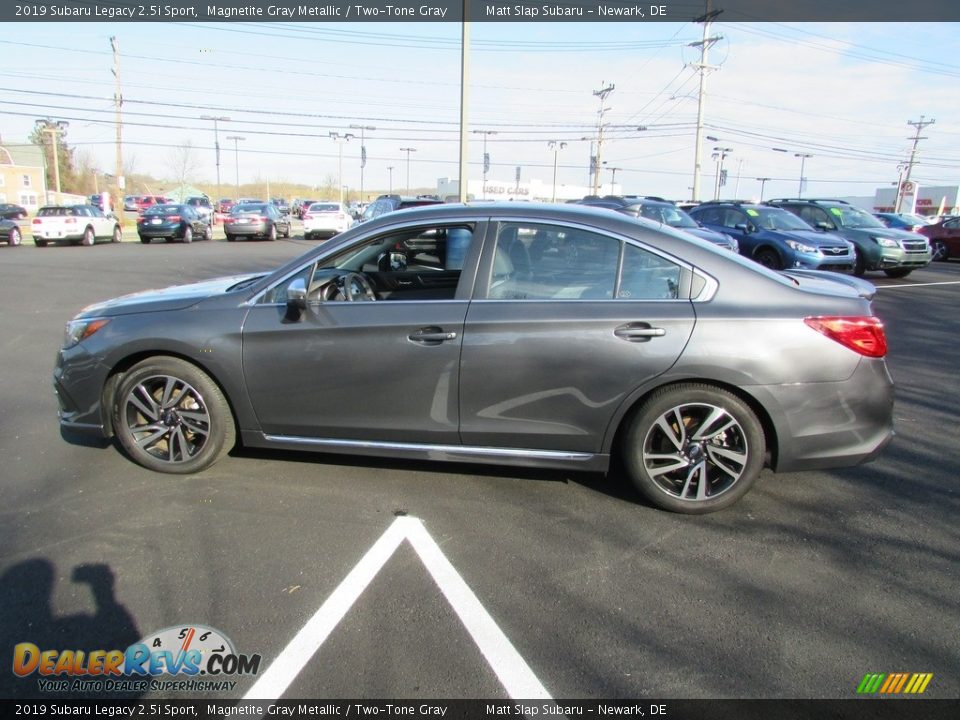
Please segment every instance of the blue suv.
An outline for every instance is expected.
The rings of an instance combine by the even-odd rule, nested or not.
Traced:
[[[738,242],[740,253],[767,267],[777,270],[799,268],[851,273],[854,269],[855,257],[853,245],[841,237],[817,231],[799,218],[785,210],[762,205],[736,202],[712,201],[701,204],[690,211],[690,215],[702,225],[731,236]]]

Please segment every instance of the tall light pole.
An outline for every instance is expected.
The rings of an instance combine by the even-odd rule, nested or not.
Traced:
[[[765,182],[772,180],[768,177],[759,177],[755,179],[761,182],[761,187],[759,199],[762,203],[764,196]]]
[[[704,127],[704,122],[707,72],[718,68],[708,64],[708,52],[712,45],[721,40],[722,36],[710,36],[710,26],[713,21],[723,10],[710,10],[710,0],[706,0],[705,14],[693,21],[704,25],[702,39],[687,46],[700,49],[700,62],[687,65],[699,71],[699,78],[698,109],[695,144],[695,157],[692,193],[692,200],[696,202],[700,201],[700,180],[702,161],[702,142]]]
[[[376,127],[367,125],[367,126],[355,124],[348,126],[352,129],[360,129],[361,148],[360,171],[360,184],[359,188],[360,198],[360,202],[364,202],[364,170],[367,157],[365,145],[365,131],[375,131]]]
[[[356,136],[351,133],[346,133],[342,135],[332,130],[329,135],[338,145],[338,175],[339,201],[342,206],[344,198],[342,179],[343,144],[350,141]]]
[[[406,148],[400,148],[401,152],[407,152],[406,167],[406,192],[410,193],[410,154],[417,151],[417,148],[408,147]]]
[[[593,92],[593,95],[599,98],[600,104],[598,115],[597,138],[595,170],[592,188],[592,194],[597,195],[599,192],[601,159],[603,139],[603,128],[604,130],[603,116],[610,108],[605,106],[605,102],[608,95],[615,89],[615,85],[611,84]]]
[[[483,173],[482,180],[483,184],[482,193],[482,199],[486,200],[486,193],[487,177],[490,165],[490,159],[487,150],[487,140],[488,136],[498,134],[497,131],[487,130],[472,130],[474,134],[483,134]]]
[[[220,149],[218,135],[218,123],[231,121],[229,117],[223,116],[202,115],[200,119],[213,121],[215,137],[215,153],[216,171],[217,193],[218,200],[221,193],[220,186],[221,182],[220,169]]]
[[[798,189],[798,198],[803,198],[804,182],[805,181],[804,172],[805,160],[814,156],[808,153],[794,153],[794,157],[798,157],[801,159],[800,174]]]
[[[233,140],[235,145],[235,158],[236,180],[236,199],[239,200],[240,196],[238,149],[238,141],[245,141],[245,137],[239,136],[228,136],[227,140]],[[219,202],[219,196],[216,201]]]
[[[714,200],[719,200],[721,180],[723,169],[723,164],[728,154],[732,153],[733,149],[728,147],[714,147],[712,157],[717,162],[717,171],[715,181],[715,187]]]
[[[388,194],[392,194],[392,175],[394,168],[394,166],[388,166],[387,168],[389,172],[389,179]]]
[[[64,134],[69,126],[69,122],[65,121],[56,121],[47,118],[35,120],[36,127],[40,133],[49,135],[50,139],[53,159],[55,184],[57,196],[57,203],[60,204],[61,186],[60,181],[58,148],[60,135]]]
[[[553,181],[552,198],[551,202],[556,202],[557,179],[558,155],[559,151],[565,149],[568,143],[564,142],[559,142],[552,140],[548,142],[548,148],[552,150],[554,154],[553,175]]]

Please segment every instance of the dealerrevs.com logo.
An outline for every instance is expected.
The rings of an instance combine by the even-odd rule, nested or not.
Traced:
[[[258,673],[261,660],[261,654],[246,655],[237,653],[232,642],[218,630],[201,624],[170,627],[148,635],[124,650],[116,649],[79,650],[69,649],[43,649],[28,641],[14,646],[13,673],[22,678],[38,676],[38,690],[46,692],[115,692],[232,690],[236,682],[225,678],[238,675],[252,675]],[[162,676],[174,676],[174,680],[158,680]]]

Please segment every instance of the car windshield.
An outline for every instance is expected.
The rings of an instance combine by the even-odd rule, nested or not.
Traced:
[[[321,212],[336,212],[340,210],[340,206],[334,203],[314,203],[309,207],[308,211],[312,213]]]
[[[243,204],[232,207],[231,214],[238,214],[261,213],[265,212],[266,208],[264,204]]]
[[[787,211],[775,208],[767,208],[758,207],[746,209],[752,220],[759,228],[770,230],[812,230],[811,226],[798,217]]]
[[[651,220],[677,228],[695,228],[699,227],[695,220],[686,213],[678,208],[667,205],[640,205],[640,216]]]
[[[155,205],[144,212],[144,216],[164,215],[173,214],[179,211],[179,205],[164,204],[162,205]]]
[[[843,227],[856,228],[886,228],[884,224],[872,215],[858,208],[850,206],[828,206],[828,212],[835,218],[839,218],[840,223]]]

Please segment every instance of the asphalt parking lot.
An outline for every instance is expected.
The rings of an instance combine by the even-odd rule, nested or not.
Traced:
[[[40,248],[0,246],[0,364],[0,488],[0,660],[8,669],[14,643],[31,642],[46,648],[121,648],[170,626],[206,625],[229,635],[239,653],[261,653],[265,670],[305,626],[329,630],[315,653],[294,655],[277,691],[287,698],[507,698],[504,678],[521,678],[521,691],[543,690],[554,698],[851,698],[866,672],[934,673],[926,697],[957,698],[960,571],[960,406],[956,362],[960,324],[960,262],[935,264],[901,281],[870,273],[879,288],[875,307],[888,328],[890,370],[897,384],[896,439],[875,463],[852,469],[773,476],[769,471],[739,504],[714,516],[682,517],[647,507],[622,477],[241,450],[196,477],[159,476],[133,464],[113,448],[65,443],[58,430],[51,372],[65,321],[85,305],[123,293],[273,266],[316,244],[294,241]],[[399,537],[395,552],[380,555],[365,585],[353,570],[390,528],[419,537],[420,547]],[[0,697],[38,697],[36,677],[21,679],[0,671]],[[251,689],[255,677],[241,676],[232,690],[207,696],[239,699]],[[340,620],[324,603],[338,587],[350,599]],[[515,654],[489,651],[506,637]],[[457,577],[473,593],[454,594]]]

